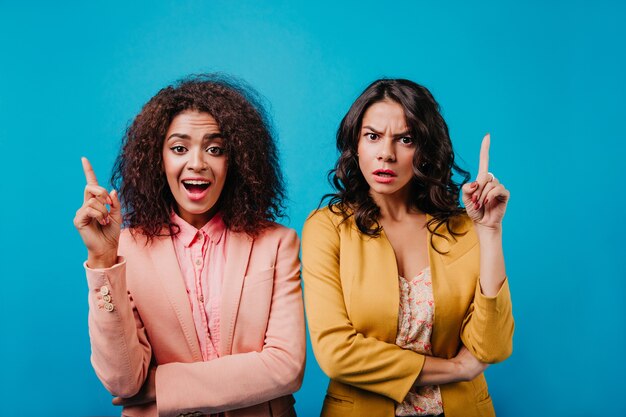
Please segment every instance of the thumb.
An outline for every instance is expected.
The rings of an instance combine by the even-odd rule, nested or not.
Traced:
[[[120,225],[122,221],[121,209],[121,205],[118,194],[116,190],[112,190],[109,194],[111,199],[110,210],[110,216]]]

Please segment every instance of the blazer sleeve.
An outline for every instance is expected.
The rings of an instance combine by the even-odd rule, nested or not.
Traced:
[[[302,296],[300,283],[299,240],[294,230],[282,229],[286,231],[280,241],[276,258],[272,299],[263,348],[261,352],[251,352],[228,355],[206,362],[182,363],[169,363],[158,366],[156,373],[156,393],[158,413],[162,417],[176,416],[181,413],[198,411],[205,414],[211,414],[258,404],[297,391],[301,385],[304,370],[306,345]]]
[[[495,363],[503,361],[511,355],[513,347],[513,341],[514,324],[509,286],[507,277],[495,297],[488,297],[482,294],[479,281],[477,283],[473,301],[462,324],[461,331],[461,340],[471,353],[479,360],[486,363]]]
[[[106,269],[91,269],[85,264],[89,294],[88,299],[89,309],[88,320],[91,349],[91,362],[97,375],[107,390],[114,396],[131,397],[140,390],[147,376],[151,355],[151,347],[148,341],[144,327],[135,307],[131,294],[127,291],[126,280],[126,263],[123,257],[118,257],[118,264]],[[103,300],[110,297],[110,303]]]
[[[395,344],[385,342],[373,337],[367,337],[354,328],[345,306],[340,274],[340,262],[359,262],[359,259],[340,259],[340,236],[338,227],[329,216],[327,210],[318,210],[305,223],[303,231],[303,276],[305,287],[304,294],[311,342],[315,356],[322,370],[333,380],[388,397],[401,403],[421,371],[425,357],[415,352],[403,349]]]

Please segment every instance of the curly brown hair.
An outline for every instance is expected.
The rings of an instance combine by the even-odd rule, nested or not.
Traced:
[[[325,195],[322,200],[329,199],[328,206],[331,211],[344,217],[344,221],[353,215],[359,231],[369,236],[379,236],[383,228],[378,221],[380,209],[369,194],[369,187],[359,167],[357,149],[363,116],[366,111],[372,104],[385,100],[392,100],[403,107],[407,125],[411,136],[416,139],[416,149],[413,160],[413,177],[410,184],[410,205],[424,213],[430,214],[433,218],[428,222],[428,227],[432,234],[442,236],[437,231],[443,224],[453,236],[459,234],[451,230],[450,218],[466,212],[459,204],[460,187],[469,180],[469,173],[458,166],[454,160],[454,154],[446,122],[440,113],[438,104],[428,89],[409,80],[403,79],[379,79],[370,84],[356,100],[342,120],[337,133],[337,145],[340,155],[334,169],[329,171],[329,180],[337,192]],[[463,178],[461,184],[453,181],[453,170]]]
[[[111,179],[112,186],[119,190],[123,209],[125,226],[146,236],[149,243],[155,236],[175,235],[179,230],[169,217],[176,203],[167,182],[163,167],[162,149],[166,133],[174,117],[183,112],[189,110],[208,113],[217,121],[225,142],[225,150],[228,157],[228,172],[225,185],[218,202],[226,226],[231,230],[255,236],[283,214],[285,193],[278,155],[269,119],[256,92],[243,82],[221,74],[200,74],[184,78],[160,90],[142,109],[125,133],[121,150],[116,160]]]

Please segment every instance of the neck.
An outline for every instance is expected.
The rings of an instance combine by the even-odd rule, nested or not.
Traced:
[[[372,197],[380,209],[380,216],[381,220],[402,221],[406,218],[418,214],[422,214],[421,211],[409,205],[408,198],[400,198],[393,196],[384,196],[372,194]]]

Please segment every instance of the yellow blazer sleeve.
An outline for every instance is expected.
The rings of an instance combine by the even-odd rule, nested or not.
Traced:
[[[421,371],[425,357],[413,351],[405,350],[394,344],[385,342],[373,337],[367,337],[354,328],[345,304],[340,271],[340,263],[349,268],[350,263],[360,260],[341,258],[340,226],[330,216],[328,210],[318,210],[304,224],[302,253],[305,306],[312,346],[316,358],[323,371],[333,380],[388,397],[401,403]]]
[[[513,347],[513,340],[514,325],[508,279],[506,279],[495,297],[488,297],[481,293],[480,283],[476,284],[474,299],[463,322],[461,329],[461,339],[463,343],[478,360],[487,363],[495,363],[503,361],[511,355]]]

